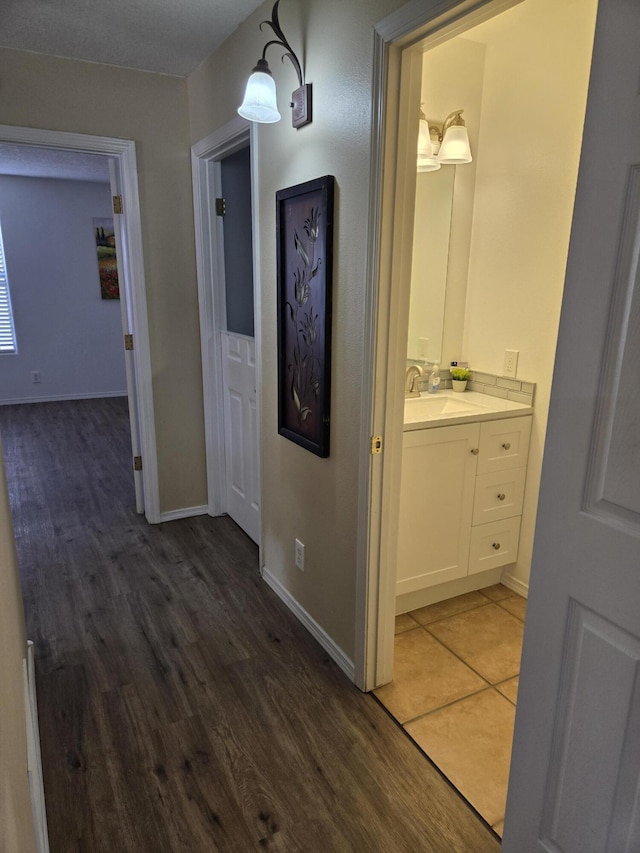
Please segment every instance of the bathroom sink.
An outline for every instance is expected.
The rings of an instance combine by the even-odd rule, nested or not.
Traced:
[[[468,412],[480,410],[484,407],[465,399],[465,394],[443,391],[433,395],[409,398],[405,402],[405,412],[410,411],[412,416],[423,415],[427,417],[443,414]]]
[[[481,393],[467,391],[459,393],[447,389],[432,395],[426,394],[416,397],[406,398],[404,405],[404,426],[405,430],[433,427],[439,425],[469,421],[481,421],[527,414],[533,410],[526,404]]]

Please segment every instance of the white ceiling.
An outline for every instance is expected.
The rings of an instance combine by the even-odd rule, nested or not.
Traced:
[[[262,0],[102,0],[0,0],[0,46],[56,56],[186,77],[200,64],[261,4]]]
[[[10,175],[78,180],[97,182],[109,182],[109,173],[108,160],[105,156],[42,148],[26,145],[0,143],[0,175]]]

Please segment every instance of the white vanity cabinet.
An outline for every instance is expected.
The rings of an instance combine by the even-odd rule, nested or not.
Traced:
[[[404,431],[397,566],[396,595],[402,595],[514,562],[517,554],[532,417],[528,416]]]
[[[404,432],[396,588],[397,594],[413,592],[426,586],[445,582],[465,576],[467,572],[477,461],[476,452],[479,444],[480,424],[473,423]]]

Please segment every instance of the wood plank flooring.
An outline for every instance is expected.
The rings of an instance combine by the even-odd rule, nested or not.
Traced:
[[[130,470],[126,401],[120,398],[0,407],[0,419],[23,584],[28,633],[36,645],[38,699],[51,853],[194,853],[255,851],[393,853],[487,853],[499,850],[498,839],[436,771],[374,699],[356,689],[259,577],[257,549],[230,519],[202,517],[151,526],[136,514]]]

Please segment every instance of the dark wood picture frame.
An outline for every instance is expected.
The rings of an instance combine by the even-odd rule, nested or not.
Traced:
[[[331,356],[334,176],[326,176],[276,192],[277,251],[278,371],[278,433],[324,459],[329,456],[330,430]]]

